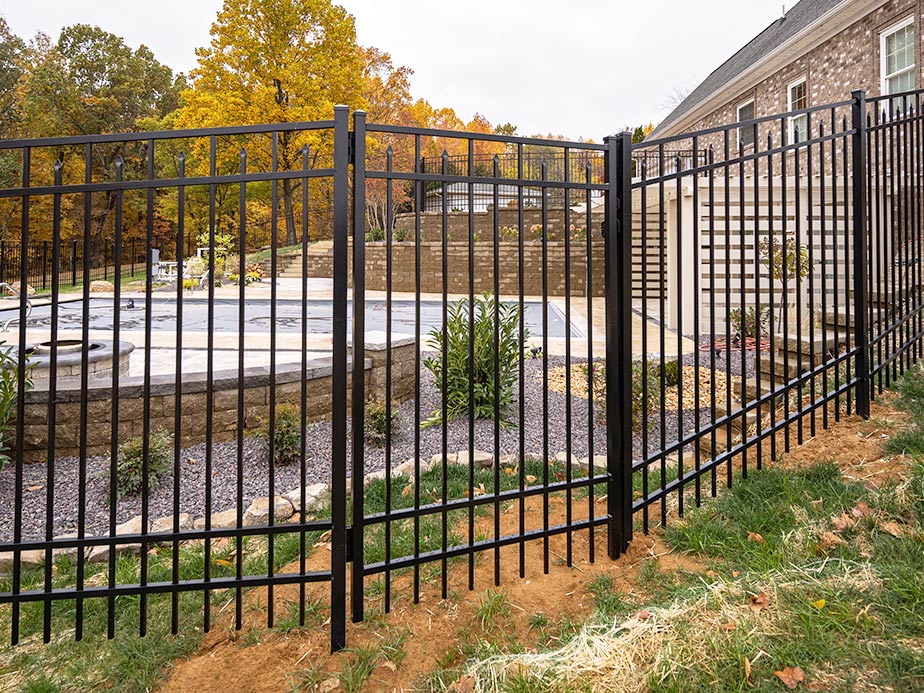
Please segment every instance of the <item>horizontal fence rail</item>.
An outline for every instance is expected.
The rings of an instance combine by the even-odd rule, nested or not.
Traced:
[[[871,98],[858,91],[850,100],[635,144],[626,132],[598,144],[374,124],[340,106],[328,122],[0,142],[0,159],[19,179],[0,191],[10,221],[0,242],[0,403],[0,562],[0,625],[15,643],[60,632],[117,634],[129,628],[164,635],[190,627],[243,626],[246,591],[261,589],[269,627],[281,618],[320,628],[328,615],[332,650],[346,646],[347,618],[358,621],[369,611],[552,570],[555,564],[620,557],[636,533],[668,522],[846,414],[869,415],[870,402],[912,366],[922,353],[922,92]]]

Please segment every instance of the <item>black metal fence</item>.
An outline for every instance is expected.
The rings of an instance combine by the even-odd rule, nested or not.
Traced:
[[[59,265],[53,265],[53,241],[45,241],[29,244],[26,253],[30,285],[37,293],[50,290],[54,275],[58,277],[59,286],[78,286],[85,279],[82,270],[84,251],[83,239],[59,242]],[[114,261],[114,241],[95,234],[89,241],[88,250],[90,268],[89,281],[101,280],[113,281],[115,276]],[[19,242],[0,240],[0,283],[12,284],[20,280],[23,248]],[[125,239],[124,244],[124,256],[121,268],[121,276],[141,280],[146,270],[144,242],[136,239]]]
[[[420,599],[426,589],[447,595],[457,568],[466,587],[549,568],[554,558],[618,558],[638,531],[677,514],[846,412],[868,415],[870,400],[921,355],[921,93],[914,92],[912,109],[896,114],[888,100],[864,98],[804,110],[810,139],[789,143],[790,113],[643,144],[663,162],[669,150],[707,153],[652,172],[624,134],[595,144],[374,125],[340,107],[328,122],[0,143],[23,158],[21,187],[0,190],[0,199],[21,200],[24,257],[29,251],[33,211],[52,225],[51,267],[62,266],[61,205],[85,208],[84,238],[89,240],[95,195],[113,196],[113,272],[122,273],[128,252],[121,233],[125,200],[142,205],[149,258],[159,220],[172,214],[177,246],[185,242],[189,203],[207,210],[210,236],[235,219],[240,266],[223,268],[209,255],[203,291],[178,285],[159,295],[148,275],[144,292],[90,297],[91,260],[83,255],[81,300],[64,302],[59,274],[52,274],[48,305],[22,300],[2,321],[20,358],[9,440],[11,461],[0,474],[1,623],[14,642],[39,631],[46,641],[61,627],[117,631],[146,625],[153,609],[168,610],[172,629],[213,626],[215,590],[227,590],[233,627],[243,625],[243,589],[265,587],[268,626],[279,608],[293,608],[304,625],[309,596],[329,604],[332,648],[345,646],[347,614],[360,621],[368,604]],[[301,279],[247,283],[248,220],[254,210],[270,213],[272,276],[292,233],[302,240]],[[142,161],[95,172],[93,148],[121,138],[146,143]],[[84,150],[84,171],[33,171],[31,162],[63,146]],[[452,150],[468,152],[464,170],[423,165],[424,146],[434,139],[455,141]],[[411,212],[407,237],[365,241],[371,205],[384,210],[386,229],[395,229],[395,214]],[[501,146],[515,158],[515,169],[474,170],[479,145]],[[308,255],[308,237],[332,229],[333,244],[323,263]],[[116,461],[130,459],[135,438],[138,482],[128,487]],[[539,146],[549,159],[527,177],[524,153]],[[755,147],[733,146],[741,127],[754,128]],[[465,214],[452,214],[450,188],[466,197]],[[474,214],[479,189],[491,195],[487,213]],[[655,295],[633,277],[660,276]],[[653,236],[662,254],[633,252]],[[280,585],[297,585],[295,600],[275,596]],[[23,261],[18,280],[29,284],[36,269]],[[431,192],[440,192],[438,214],[427,214]],[[128,553],[137,563],[117,569],[116,556]],[[511,186],[516,205],[499,204]],[[562,161],[560,177],[547,163]],[[107,609],[87,609],[98,598]]]

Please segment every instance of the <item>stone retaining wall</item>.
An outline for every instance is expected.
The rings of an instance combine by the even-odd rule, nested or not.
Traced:
[[[413,293],[415,289],[416,247],[413,242],[392,243],[392,290]],[[421,291],[427,293],[442,293],[442,244],[438,242],[422,242],[420,246],[420,269]],[[469,293],[469,243],[452,241],[448,245],[447,263],[449,270],[447,281],[449,293],[465,294]],[[519,266],[518,243],[503,240],[499,244],[500,290],[501,294],[514,295],[519,291]],[[387,247],[384,242],[366,243],[366,290],[383,292],[386,288]],[[549,295],[562,296],[565,291],[565,243],[560,240],[546,243],[548,288]],[[494,256],[493,243],[477,242],[475,248],[474,292],[494,292]],[[542,295],[542,245],[537,242],[524,243],[524,295]],[[571,295],[586,296],[587,265],[586,242],[576,240],[570,245]],[[591,256],[592,295],[602,296],[604,289],[604,248],[602,243],[594,243]],[[308,277],[330,277],[332,265],[330,255],[308,255]],[[352,287],[352,273],[348,280]]]
[[[646,221],[646,233],[643,241],[639,219],[633,223],[632,266],[633,297],[642,297],[644,284],[648,299],[655,300],[662,294],[661,268],[665,257],[662,234],[654,230],[651,218]],[[422,292],[437,293],[442,292],[442,213],[421,213],[420,275]],[[469,292],[468,267],[469,213],[452,212],[447,215],[449,274],[447,278],[448,293],[465,294]],[[405,240],[392,243],[392,288],[395,292],[415,292],[416,247],[414,241],[414,214],[396,216],[395,229],[408,231]],[[474,292],[494,292],[493,212],[476,212],[472,214],[475,229]],[[518,227],[517,208],[499,209],[499,228],[508,227],[514,235],[500,240],[500,290],[502,294],[517,295],[519,279],[519,245],[515,234]],[[543,246],[529,228],[541,223],[541,211],[531,208],[524,211],[525,241],[523,245],[524,294],[542,295]],[[549,295],[564,296],[565,256],[563,210],[548,210],[548,229],[551,240],[547,241]],[[595,212],[592,217],[590,270],[592,295],[602,296],[604,291],[604,260],[605,244],[600,231],[604,215]],[[386,289],[387,246],[385,242],[366,242],[366,289],[382,291]],[[587,240],[573,239],[570,248],[571,296],[587,296]],[[332,278],[332,248],[324,252],[308,252],[307,269],[309,277]],[[572,214],[572,224],[580,229],[587,223],[585,215]],[[347,281],[352,285],[352,267]]]
[[[181,445],[187,447],[204,442],[209,427],[215,443],[234,440],[237,434],[239,381],[237,370],[215,372],[213,379],[213,405],[209,416],[207,409],[207,383],[204,372],[183,378],[180,397]],[[259,430],[269,412],[269,399],[274,391],[276,404],[289,403],[300,405],[302,384],[300,363],[276,368],[275,391],[270,386],[270,374],[268,368],[250,368],[245,371],[243,393],[244,401],[243,420],[245,436]],[[55,411],[55,457],[75,456],[80,453],[81,392],[79,382],[63,380],[57,384]],[[87,392],[87,455],[106,455],[110,452],[113,415],[111,382],[104,379],[91,384]],[[27,392],[25,411],[24,461],[28,462],[47,461],[49,441],[48,389]],[[142,378],[122,378],[119,389],[118,434],[120,442],[143,435],[145,414],[145,390]],[[305,379],[307,419],[310,423],[326,419],[331,415],[331,367],[329,361],[309,361]],[[171,375],[152,377],[148,402],[151,431],[174,432],[176,396],[175,378]],[[413,395],[415,346],[413,338],[395,336],[392,348],[392,396],[395,401],[403,401]],[[370,333],[364,356],[366,394],[368,398],[384,398],[386,350],[382,335]]]

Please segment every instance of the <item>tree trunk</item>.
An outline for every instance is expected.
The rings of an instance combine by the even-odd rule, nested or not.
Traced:
[[[298,241],[296,234],[293,197],[296,191],[296,187],[290,179],[283,179],[283,194],[284,214],[286,230],[286,245],[289,246],[295,245]]]

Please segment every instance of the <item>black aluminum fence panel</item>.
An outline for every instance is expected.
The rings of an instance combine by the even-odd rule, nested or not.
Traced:
[[[636,428],[633,453],[634,505],[642,529],[684,513],[685,506],[715,493],[720,482],[731,486],[736,472],[744,476],[847,412],[868,416],[872,377],[880,393],[915,361],[921,350],[920,217],[920,92],[868,101],[860,91],[851,100],[644,143],[632,187],[632,203],[641,234],[662,234],[666,246],[664,295],[635,301],[646,323],[636,340]],[[707,152],[704,162],[677,157],[666,167],[667,151],[682,149]]]
[[[0,191],[1,199],[20,208],[17,243],[0,242],[2,281],[36,288],[37,296],[24,291],[0,307],[9,368],[16,368],[16,389],[0,482],[3,499],[0,545],[5,573],[0,579],[0,602],[13,644],[38,633],[47,643],[54,632],[73,626],[77,640],[92,629],[112,637],[125,628],[168,628],[212,627],[218,589],[237,629],[243,622],[243,589],[265,588],[270,626],[281,608],[306,623],[306,588],[316,582],[330,585],[332,647],[344,645],[347,350],[346,288],[348,113],[339,107],[332,122],[2,142],[0,150],[21,160],[21,184]],[[339,276],[321,296],[309,298],[304,280],[284,285],[261,277],[250,250],[267,246],[259,258],[274,278],[284,247],[318,233],[333,239]],[[317,480],[333,480],[331,502],[315,509],[306,493]],[[333,425],[306,438],[306,418],[325,405]],[[298,598],[280,603],[274,592],[282,585],[298,585]],[[329,534],[332,553],[311,558],[314,543]],[[95,278],[113,281],[112,293],[90,293]],[[176,254],[192,238],[213,251]],[[265,444],[251,436],[263,427]],[[127,570],[122,559],[137,556]]]
[[[601,392],[602,379],[617,377],[616,359],[605,372],[609,332],[602,316],[609,311],[620,277],[601,276],[612,243],[600,233],[617,221],[599,201],[614,199],[611,171],[617,164],[617,138],[600,145],[494,137],[466,133],[367,125],[361,113],[355,118],[356,160],[354,187],[354,301],[373,288],[381,293],[384,315],[376,318],[385,356],[384,390],[370,394],[353,365],[352,612],[358,621],[371,600],[391,610],[394,591],[410,593],[416,603],[429,579],[436,579],[444,599],[450,590],[450,560],[465,564],[468,590],[481,579],[500,585],[505,564],[521,577],[530,570],[528,544],[535,541],[544,572],[558,555],[570,566],[578,552],[575,536],[581,536],[588,560],[595,560],[595,537],[610,537],[608,553],[616,558],[627,546],[619,533],[629,500],[618,493],[617,465],[602,413],[587,393]],[[367,201],[372,194],[385,199],[384,240],[365,240]],[[476,578],[476,557],[483,552],[492,558],[486,576]],[[369,339],[369,325],[353,321],[354,345]],[[436,143],[445,151],[437,163],[420,155]],[[496,143],[504,150],[487,158],[476,151]],[[400,210],[409,229],[396,235],[396,212]],[[541,143],[542,159],[526,154]],[[446,150],[468,152],[451,157]]]

